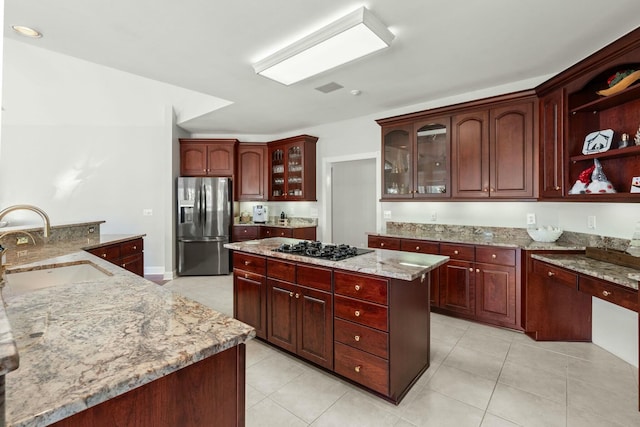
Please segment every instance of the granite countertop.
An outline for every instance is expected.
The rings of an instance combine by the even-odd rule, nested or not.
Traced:
[[[26,264],[35,262],[68,254],[76,251],[92,249],[103,245],[119,243],[125,241],[144,237],[145,234],[89,234],[84,237],[51,242],[44,244],[40,242],[36,245],[28,244],[24,245],[24,249],[7,251],[6,256],[6,265],[9,269]]]
[[[224,246],[230,249],[259,255],[263,255],[298,262],[375,275],[409,281],[413,280],[447,262],[449,257],[445,256],[414,253],[389,250],[375,249],[368,253],[356,256],[339,261],[333,261],[285,253],[275,252],[275,249],[284,243],[295,243],[301,240],[286,238],[270,238],[266,239],[255,240],[225,244]]]
[[[532,258],[540,260],[573,271],[604,280],[632,289],[638,290],[638,282],[640,279],[640,271],[632,268],[621,266],[607,262],[594,259],[581,254],[532,254]]]
[[[266,226],[270,227],[289,228],[298,228],[317,227],[317,224],[313,223],[305,222],[291,222],[286,225],[282,225],[276,222],[258,223],[251,222],[245,223],[236,222],[233,226]]]
[[[478,245],[495,246],[524,249],[527,250],[584,250],[586,246],[573,243],[560,241],[551,243],[537,242],[528,237],[506,233],[477,233],[473,234],[467,233],[458,233],[454,231],[435,232],[427,231],[417,232],[413,229],[408,230],[396,230],[389,232],[381,233],[369,232],[368,235],[412,239],[428,240],[449,243],[456,243]]]
[[[6,375],[6,418],[8,426],[44,426],[95,405],[250,339],[255,335],[255,330],[249,326],[118,267],[87,252],[79,251],[9,268],[10,271],[35,269],[54,264],[78,264],[90,262],[107,274],[104,278],[55,286],[21,294],[12,291],[10,283],[3,290],[4,307],[0,308],[0,365],[8,373],[19,363],[20,367]],[[130,239],[132,235],[112,236],[96,236],[93,240],[80,242],[83,248]],[[45,249],[40,255],[64,251],[63,247]],[[76,245],[69,242],[68,250]]]

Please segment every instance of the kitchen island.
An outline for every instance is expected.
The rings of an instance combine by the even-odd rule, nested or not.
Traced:
[[[286,238],[269,238],[228,244],[224,245],[233,251],[234,269],[234,317],[255,327],[259,338],[338,375],[394,403],[399,403],[430,363],[430,317],[429,288],[430,272],[447,262],[449,257],[378,249],[340,260],[332,260],[274,251],[282,245],[293,245],[302,241]]]
[[[1,343],[0,365],[6,378],[6,426],[80,425],[105,426],[244,425],[244,390],[245,342],[254,336],[253,328],[189,299],[185,298],[86,252],[80,251],[24,265],[13,265],[7,273],[9,280],[3,291],[4,306],[0,310]],[[27,271],[45,267],[91,264],[105,275],[101,278],[67,283],[23,293],[11,286],[11,270]]]

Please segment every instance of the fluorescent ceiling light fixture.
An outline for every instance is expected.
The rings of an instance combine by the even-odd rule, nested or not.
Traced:
[[[277,52],[253,64],[256,73],[284,84],[289,85],[328,70],[389,46],[395,36],[366,7],[362,7],[347,15]]]
[[[12,28],[14,31],[21,35],[33,38],[41,38],[42,34],[38,31],[32,28],[26,26],[18,25],[13,25]]]

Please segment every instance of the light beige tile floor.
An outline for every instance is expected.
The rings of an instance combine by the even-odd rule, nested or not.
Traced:
[[[521,334],[432,313],[432,343],[431,366],[398,406],[393,405],[327,373],[258,340],[252,340],[247,345],[246,392],[246,423],[247,427],[262,426],[341,426],[368,426],[500,427],[505,426],[640,427],[640,413],[638,409],[638,369],[591,343],[564,343],[536,342]],[[181,277],[163,286],[230,315],[233,311],[232,276]]]

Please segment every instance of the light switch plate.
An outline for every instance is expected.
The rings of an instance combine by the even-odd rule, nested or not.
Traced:
[[[383,211],[383,218],[386,219],[391,219],[392,217],[391,211],[390,210],[387,210]]]

